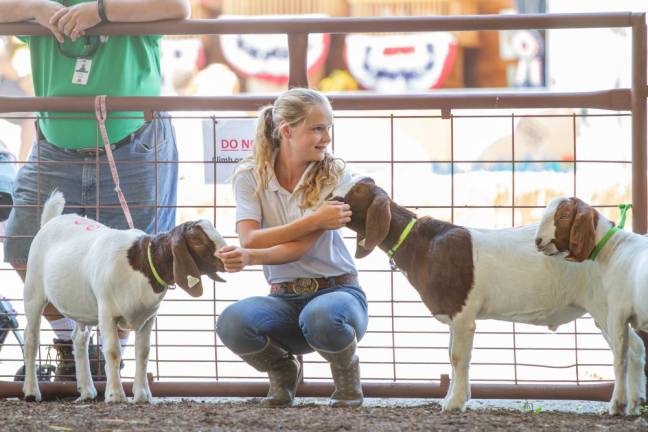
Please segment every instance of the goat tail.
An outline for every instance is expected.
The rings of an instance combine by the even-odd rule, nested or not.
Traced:
[[[41,219],[41,228],[50,220],[62,214],[65,204],[65,199],[63,193],[57,190],[54,190],[49,197],[45,203],[43,209]]]

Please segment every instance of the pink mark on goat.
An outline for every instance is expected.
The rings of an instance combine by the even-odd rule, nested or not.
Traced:
[[[95,231],[101,228],[103,226],[102,225],[92,220],[87,219],[83,218],[79,218],[74,221],[75,226],[76,225],[85,225],[85,230],[88,231]]]

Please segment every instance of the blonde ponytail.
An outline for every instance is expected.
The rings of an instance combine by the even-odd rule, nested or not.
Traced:
[[[315,106],[322,106],[330,112],[332,109],[327,98],[318,92],[310,89],[302,88],[293,88],[284,92],[275,100],[274,105],[266,106],[259,111],[253,155],[243,161],[247,164],[252,164],[257,181],[257,194],[267,187],[270,180],[270,172],[268,168],[272,162],[274,153],[280,146],[279,126],[284,122],[293,127],[304,121]],[[344,162],[327,153],[322,161],[317,161],[298,190],[304,194],[299,208],[306,209],[318,205],[321,191],[324,187],[337,184],[341,176],[345,166]]]

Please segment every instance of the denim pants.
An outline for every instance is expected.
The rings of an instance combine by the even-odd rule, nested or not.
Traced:
[[[321,290],[315,293],[306,295],[286,294],[252,297],[241,300],[227,307],[217,319],[217,333],[223,343],[236,354],[243,355],[259,351],[266,345],[268,337],[274,342],[296,355],[309,353],[318,350],[336,352],[345,349],[355,337],[359,340],[364,336],[368,323],[368,311],[366,296],[358,286],[339,286]]]
[[[33,148],[27,163],[19,170],[14,185],[13,196],[14,206],[8,219],[4,243],[4,261],[16,264],[25,264],[33,237],[39,229],[41,206],[55,188],[61,191],[66,199],[65,213],[74,213],[94,219],[112,228],[127,229],[127,223],[119,202],[105,152],[97,156],[60,148],[41,138]],[[150,233],[171,230],[175,224],[175,207],[177,194],[178,160],[175,132],[169,117],[155,119],[138,133],[131,134],[129,142],[113,151],[122,190],[128,203],[135,227]]]

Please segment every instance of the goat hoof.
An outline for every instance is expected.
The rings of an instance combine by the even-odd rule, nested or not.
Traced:
[[[152,403],[152,397],[144,394],[133,398],[133,403],[142,404],[148,403],[148,404]]]
[[[29,396],[25,396],[24,401],[27,402],[36,402],[37,400],[36,396],[34,395],[27,395]]]
[[[133,403],[151,403],[152,401],[152,395],[149,389],[147,388],[139,387],[141,388],[134,389],[133,396]]]
[[[461,411],[461,412],[465,411],[465,403],[463,402],[459,402],[451,400],[445,400],[442,402],[441,409],[442,407],[442,412],[454,412]]]
[[[627,406],[626,414],[630,416],[637,416],[641,414],[641,405],[639,400],[633,400],[635,401],[630,401]]]
[[[121,403],[126,401],[127,400],[124,392],[120,393],[116,392],[114,393],[110,392],[112,393],[107,394],[105,398],[105,402],[108,403]]]
[[[94,400],[97,396],[97,393],[95,389],[94,391],[80,391],[80,396],[74,401],[77,402],[81,402],[90,400]]]
[[[133,403],[149,403],[153,402],[153,395],[151,394],[151,390],[147,384],[149,383],[139,384],[133,382]]]
[[[625,402],[615,401],[614,400],[610,402],[609,410],[609,414],[612,416],[617,416],[626,414],[625,413],[625,408],[626,406]]]
[[[122,398],[118,396],[113,396],[115,397],[109,397],[105,398],[105,402],[108,403],[122,403],[126,401],[122,399]]]

